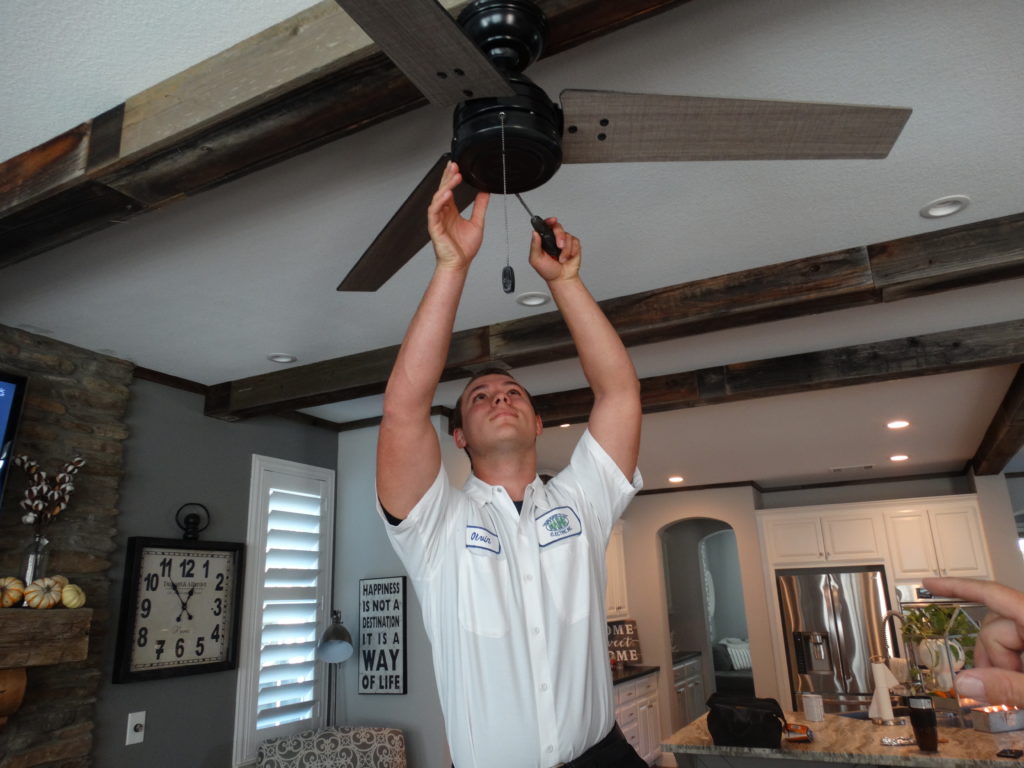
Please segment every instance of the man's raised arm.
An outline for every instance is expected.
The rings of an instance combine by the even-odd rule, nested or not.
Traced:
[[[617,333],[580,278],[581,249],[579,240],[566,232],[554,217],[546,220],[553,230],[561,253],[557,260],[542,251],[539,235],[533,234],[529,262],[546,281],[574,340],[584,374],[595,396],[588,427],[592,435],[628,478],[632,479],[638,456],[642,415],[639,382],[630,357]]]
[[[376,480],[378,497],[382,506],[393,517],[404,519],[434,481],[441,465],[439,441],[430,421],[431,404],[445,364],[456,314],[470,264],[481,246],[488,195],[478,193],[470,219],[462,218],[451,194],[461,181],[457,167],[449,162],[427,213],[428,227],[436,258],[434,273],[404,338],[386,387],[378,442]]]

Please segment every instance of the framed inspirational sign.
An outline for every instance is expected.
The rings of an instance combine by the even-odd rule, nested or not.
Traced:
[[[358,671],[358,694],[406,694],[406,576],[371,579],[364,579],[359,581],[359,601],[360,605]]]
[[[636,620],[608,621],[607,626],[608,651],[610,660],[619,663],[638,664],[642,663],[642,658]]]

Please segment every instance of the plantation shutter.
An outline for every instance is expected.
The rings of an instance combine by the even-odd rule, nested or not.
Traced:
[[[263,611],[260,648],[257,730],[312,719],[314,715],[315,648],[317,641],[318,586],[321,582],[320,497],[275,488],[270,492],[262,605]]]
[[[258,744],[268,738],[288,735],[324,724],[327,667],[315,660],[315,649],[321,632],[327,627],[330,610],[333,517],[334,471],[261,456],[254,456],[247,541],[249,556],[243,611],[243,641],[235,718],[234,765],[248,765],[255,757]]]

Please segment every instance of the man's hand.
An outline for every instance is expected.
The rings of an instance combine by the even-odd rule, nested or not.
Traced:
[[[944,578],[925,578],[922,584],[935,595],[958,598],[984,604],[991,610],[984,620],[975,648],[974,669],[965,670],[956,676],[956,686],[961,695],[990,703],[1024,706],[1024,678],[1021,654],[1024,649],[1024,594],[997,582],[948,577]]]
[[[434,248],[438,266],[466,269],[479,250],[483,240],[484,219],[490,195],[482,192],[476,196],[470,218],[463,218],[454,201],[453,190],[463,181],[457,165],[450,161],[444,169],[439,187],[433,198],[427,214],[428,231]]]
[[[579,273],[581,258],[581,247],[580,242],[577,238],[566,232],[555,217],[546,219],[546,223],[551,227],[554,234],[556,243],[560,250],[560,254],[556,259],[542,250],[540,237],[535,231],[532,236],[529,259],[530,264],[546,282],[575,279]]]

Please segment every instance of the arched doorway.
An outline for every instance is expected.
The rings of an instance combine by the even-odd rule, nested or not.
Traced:
[[[748,637],[735,532],[725,522],[708,518],[691,518],[668,525],[660,534],[664,557],[668,619],[677,697],[673,727],[678,728],[703,711],[703,703],[709,694],[717,689],[753,692],[752,672],[745,643]],[[701,688],[695,692],[692,680],[695,656],[699,653]]]

